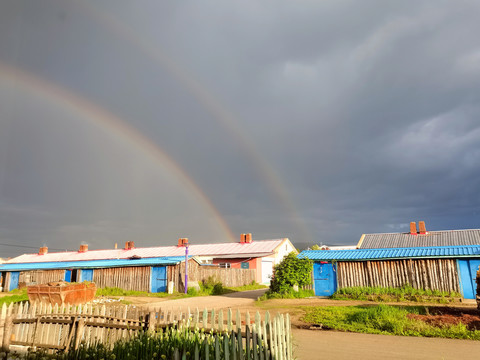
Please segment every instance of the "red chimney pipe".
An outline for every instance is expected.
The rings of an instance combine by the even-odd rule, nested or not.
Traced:
[[[413,235],[417,235],[416,223],[415,222],[411,222],[410,225],[410,234]]]
[[[79,252],[87,252],[88,250],[88,245],[86,244],[81,244],[79,250]]]
[[[419,234],[425,235],[427,233],[425,223],[424,221],[419,221]]]
[[[179,238],[178,243],[178,247],[184,247],[188,246],[188,238]]]
[[[48,247],[44,246],[45,247],[40,247],[39,252],[38,254],[40,255],[44,255],[48,253]]]
[[[252,234],[250,233],[246,234],[245,235],[245,243],[252,243],[253,239],[252,241]]]
[[[240,235],[240,243],[245,243],[246,239],[246,235],[247,234],[243,233],[241,234]]]

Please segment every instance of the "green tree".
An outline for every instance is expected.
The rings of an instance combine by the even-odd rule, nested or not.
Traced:
[[[311,284],[312,262],[308,259],[298,259],[296,253],[292,252],[285,257],[282,262],[275,266],[274,271],[274,276],[271,282],[270,291],[278,293],[286,293],[291,292],[294,285],[298,285],[300,287]]]
[[[311,248],[311,250],[321,250],[321,248],[318,244],[314,244]]]

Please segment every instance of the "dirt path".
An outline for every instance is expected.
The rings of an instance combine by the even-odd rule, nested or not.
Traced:
[[[161,300],[153,299],[158,301],[152,301],[153,298],[147,298],[151,300],[147,303],[137,303],[137,304],[150,309],[154,309],[160,306],[162,309],[169,310],[184,311],[189,308],[193,310],[198,307],[200,309],[208,308],[206,309],[235,308],[244,308],[246,307],[253,308],[255,300],[266,292],[269,289],[260,289],[258,290],[245,291],[219,296],[206,296],[186,298],[170,300]]]
[[[432,338],[410,337],[351,333],[332,331],[321,331],[293,329],[294,343],[294,353],[298,360],[325,359],[354,359],[358,360],[385,359],[456,359],[468,360],[479,359],[480,353],[480,342],[471,340],[461,340]]]

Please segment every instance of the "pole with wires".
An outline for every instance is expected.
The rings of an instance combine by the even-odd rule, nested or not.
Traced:
[[[186,244],[185,247],[185,284],[184,289],[185,287],[184,293],[187,294],[188,288],[188,244]]]

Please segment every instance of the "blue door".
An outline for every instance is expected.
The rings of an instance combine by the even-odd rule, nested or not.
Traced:
[[[477,287],[476,280],[476,273],[479,268],[480,264],[480,260],[458,260],[458,268],[460,272],[459,276],[460,278],[460,282],[462,294],[465,299],[475,299],[476,291]]]
[[[335,266],[333,264],[324,262],[315,262],[313,272],[314,270],[314,288],[316,296],[331,296],[335,292],[337,287],[336,272]]]
[[[72,271],[71,269],[67,269],[66,271],[65,269],[65,281],[67,282],[71,282]]]
[[[18,288],[19,282],[19,272],[10,272],[10,282],[8,291],[14,290],[14,289]]]
[[[166,292],[167,290],[167,285],[166,268],[165,266],[163,267],[152,267],[151,270],[151,293]]]
[[[89,282],[93,281],[93,269],[82,269],[81,272],[81,281],[89,281]]]

